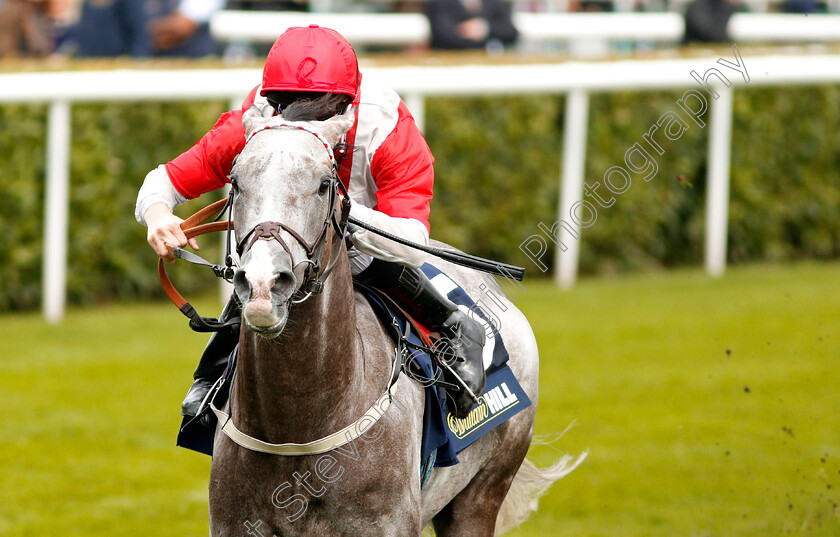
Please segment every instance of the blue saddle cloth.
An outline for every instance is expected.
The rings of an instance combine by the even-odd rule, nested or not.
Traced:
[[[484,392],[468,417],[462,420],[456,418],[451,414],[444,387],[427,385],[421,447],[422,475],[424,485],[433,467],[451,466],[458,463],[457,454],[494,428],[530,405],[530,401],[507,365],[509,356],[498,330],[488,316],[464,290],[443,272],[428,263],[420,267],[436,288],[466,312],[475,320],[485,325],[484,363],[488,379]],[[422,375],[430,379],[440,379],[442,375],[436,360],[427,353],[416,350],[424,345],[416,333],[409,330],[406,362],[413,362],[422,371]],[[404,335],[406,319],[376,292],[366,288],[360,288],[377,312],[399,324],[400,330]]]

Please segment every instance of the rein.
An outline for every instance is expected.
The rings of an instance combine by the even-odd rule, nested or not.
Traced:
[[[163,289],[170,299],[189,320],[190,328],[198,332],[229,331],[238,330],[240,322],[239,316],[222,323],[218,319],[200,316],[194,308],[177,290],[167,275],[163,258],[158,259],[158,273]],[[180,226],[187,238],[191,238],[211,232],[226,231],[229,235],[234,227],[232,220],[217,220],[213,222],[201,224],[213,215],[217,215],[217,219],[232,206],[233,193],[229,197],[218,201],[200,210],[182,222]],[[230,255],[226,256],[225,266],[214,265],[196,255],[175,247],[174,252],[177,257],[196,263],[210,265],[216,275],[229,281],[232,277],[232,259]]]

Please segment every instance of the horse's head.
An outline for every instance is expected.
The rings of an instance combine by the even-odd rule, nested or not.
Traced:
[[[352,111],[325,121],[285,121],[282,116],[265,117],[253,106],[243,117],[247,141],[231,172],[234,192],[233,215],[241,264],[234,277],[235,292],[243,307],[243,318],[247,326],[264,337],[275,337],[282,331],[288,318],[289,306],[295,296],[320,290],[319,274],[325,270],[324,262],[339,252],[327,252],[327,244],[341,244],[343,237],[334,237],[340,217],[338,189],[340,185],[336,174],[332,149],[354,122]]]

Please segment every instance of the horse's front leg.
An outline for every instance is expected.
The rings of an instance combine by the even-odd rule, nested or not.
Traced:
[[[340,535],[371,537],[420,537],[423,529],[422,523],[419,478],[418,473],[411,467],[400,473],[404,476],[397,480],[385,478],[389,474],[393,474],[393,471],[373,470],[379,479],[357,488],[355,492],[358,498],[367,496],[368,500],[362,502],[364,506],[355,510],[350,527],[343,531]]]

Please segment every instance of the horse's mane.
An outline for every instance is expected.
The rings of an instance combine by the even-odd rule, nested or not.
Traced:
[[[324,121],[347,111],[348,96],[340,94],[327,93],[314,99],[300,99],[290,104],[283,109],[282,116],[286,121]],[[354,148],[343,142],[334,147],[339,167],[351,156]]]
[[[341,94],[327,93],[314,99],[300,99],[290,104],[284,108],[282,114],[284,118],[289,121],[324,121],[334,116],[345,112],[348,96]]]

